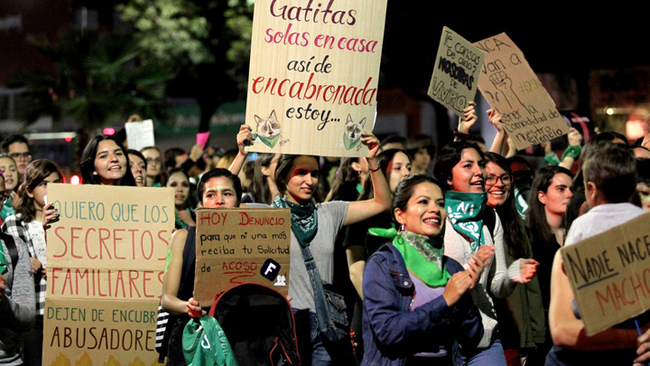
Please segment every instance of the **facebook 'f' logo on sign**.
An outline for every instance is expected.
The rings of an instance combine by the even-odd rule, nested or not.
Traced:
[[[280,271],[281,267],[279,263],[269,258],[264,263],[261,268],[260,273],[262,276],[270,281],[274,281]]]

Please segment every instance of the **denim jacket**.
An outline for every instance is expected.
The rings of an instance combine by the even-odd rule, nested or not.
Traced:
[[[453,307],[448,307],[445,299],[441,296],[415,309],[411,310],[415,287],[400,253],[391,243],[383,246],[368,259],[363,276],[363,322],[364,354],[362,365],[403,365],[406,358],[424,350],[430,350],[433,345],[444,345],[450,355],[452,365],[462,365],[462,359],[457,344],[465,348],[475,348],[483,335],[483,329],[479,312],[468,291]],[[450,274],[465,270],[459,263],[448,257],[444,257],[444,262]]]

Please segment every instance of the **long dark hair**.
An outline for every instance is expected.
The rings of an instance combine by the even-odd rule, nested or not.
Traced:
[[[120,181],[120,186],[136,186],[135,180],[130,169],[130,160],[126,148],[117,140],[111,136],[97,135],[87,144],[83,152],[80,166],[82,175],[83,183],[86,184],[101,184],[99,176],[94,174],[95,169],[94,165],[99,144],[101,141],[110,140],[116,143],[116,144],[122,151],[126,159],[125,174]]]
[[[531,192],[528,204],[529,206],[526,218],[526,224],[527,228],[531,234],[530,238],[543,243],[549,243],[554,241],[555,239],[550,226],[547,221],[545,207],[538,199],[538,192],[542,191],[546,194],[554,176],[558,174],[566,174],[573,179],[573,174],[566,168],[559,166],[546,166],[539,170],[535,176],[531,188]]]
[[[483,161],[485,157],[483,152],[476,144],[463,141],[452,141],[443,147],[439,152],[434,167],[434,176],[440,183],[440,187],[445,191],[453,189],[447,182],[452,180],[452,170],[461,159],[462,151],[469,148],[474,149]]]
[[[274,153],[260,153],[255,161],[253,175],[248,191],[255,197],[255,202],[271,204],[274,198],[271,194],[267,181],[267,177],[262,173],[262,168],[268,168],[276,154]],[[275,172],[271,172],[273,175]]]
[[[15,212],[21,215],[21,220],[27,224],[35,219],[36,211],[34,204],[34,198],[30,197],[28,193],[32,191],[50,175],[53,173],[58,173],[61,183],[65,181],[65,177],[56,163],[47,159],[39,159],[31,162],[27,167],[25,171],[25,181],[19,186],[18,193],[18,199],[14,203]]]
[[[514,193],[514,181],[510,186],[506,201],[501,205],[494,208],[500,219],[504,230],[504,241],[510,255],[515,259],[528,257],[529,253],[524,249],[529,247],[529,239],[526,231],[524,222],[516,209]],[[486,164],[490,162],[494,163],[502,169],[512,178],[513,174],[506,159],[501,155],[491,152],[485,152]]]
[[[347,157],[342,159],[341,159],[340,163],[333,180],[331,188],[325,200],[326,201],[330,201],[337,196],[344,184],[349,183],[361,183],[360,176],[358,172],[353,169],[352,164],[356,162],[358,164],[360,157]]]
[[[389,180],[388,171],[391,166],[391,163],[395,155],[400,152],[406,155],[410,162],[412,158],[406,150],[402,149],[389,149],[384,151],[383,151],[376,156],[376,159],[379,166],[387,181]],[[374,194],[373,187],[371,179],[367,179],[364,183],[363,189],[358,199],[359,200],[365,200],[373,198]]]

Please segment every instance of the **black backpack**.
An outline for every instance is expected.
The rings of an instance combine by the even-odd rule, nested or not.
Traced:
[[[224,292],[216,298],[210,310],[210,315],[215,317],[221,326],[227,337],[237,360],[240,365],[291,365],[298,366],[300,363],[293,311],[289,303],[283,295],[273,289],[259,284],[245,283],[233,287]]]

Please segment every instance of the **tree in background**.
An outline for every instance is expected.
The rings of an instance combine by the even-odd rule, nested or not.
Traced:
[[[251,0],[129,0],[122,4],[117,5],[116,9],[121,15],[121,20],[133,26],[135,37],[141,50],[149,57],[162,63],[176,72],[176,77],[168,84],[169,96],[191,97],[197,101],[201,112],[199,132],[209,131],[211,117],[222,103],[245,98],[249,61],[253,6]]]
[[[53,75],[42,72],[23,73],[12,85],[26,87],[27,91],[21,98],[16,113],[18,119],[29,123],[44,115],[50,115],[56,121],[64,117],[71,117],[78,121],[83,132],[89,132],[104,125],[111,120],[126,120],[128,116],[135,113],[165,121],[166,115],[166,101],[165,84],[174,76],[157,62],[141,58],[137,45],[134,41],[123,35],[109,34],[103,31],[82,31],[72,29],[63,31],[55,43],[33,38],[29,40],[39,52],[54,62],[56,71]]]

